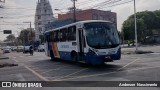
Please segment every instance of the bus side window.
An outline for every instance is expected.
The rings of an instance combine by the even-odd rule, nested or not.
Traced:
[[[67,28],[62,29],[60,30],[61,34],[61,38],[60,39],[62,42],[67,40]]]
[[[73,27],[69,27],[68,30],[68,41],[72,41],[76,40],[76,26],[71,26]]]
[[[47,42],[49,42],[49,35],[47,35]]]
[[[52,31],[49,36],[49,42],[52,42],[53,40],[53,36]]]
[[[54,31],[53,34],[53,42],[56,42],[56,31]]]
[[[46,35],[44,35],[44,42],[47,42],[46,37]]]
[[[56,30],[58,31],[54,31],[54,37],[53,41],[55,42],[59,42],[59,38],[58,34],[59,36],[58,32],[60,31]]]
[[[51,42],[55,41],[54,40],[54,32],[51,32]]]

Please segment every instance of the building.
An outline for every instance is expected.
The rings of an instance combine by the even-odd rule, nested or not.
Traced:
[[[5,0],[0,0],[0,8],[3,8],[4,6]]]
[[[54,21],[55,19],[53,16],[53,14],[51,6],[49,2],[49,0],[38,0],[36,9],[35,18],[35,41],[41,41],[43,39],[43,35],[45,30],[45,25],[49,23]]]
[[[76,11],[76,20],[105,20],[113,22],[117,27],[117,14],[115,12],[107,11],[100,10],[94,9],[88,9],[86,10],[80,10]],[[68,12],[67,14],[58,14],[58,20],[73,19],[73,11],[70,11],[72,12]]]

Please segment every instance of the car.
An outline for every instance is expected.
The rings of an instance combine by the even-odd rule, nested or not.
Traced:
[[[44,45],[39,45],[38,48],[38,52],[44,52],[45,50]]]
[[[10,53],[10,51],[11,49],[7,47],[4,47],[3,49],[3,53]]]
[[[23,53],[28,53],[30,49],[30,46],[24,46],[23,51]]]
[[[11,51],[17,51],[17,46],[11,46]]]
[[[12,49],[12,51],[17,51],[17,46],[14,46]]]
[[[17,52],[23,52],[23,48],[25,47],[21,46],[17,46]]]

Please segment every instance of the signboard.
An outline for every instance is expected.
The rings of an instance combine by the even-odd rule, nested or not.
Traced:
[[[3,33],[6,34],[12,34],[12,31],[10,30],[3,30]]]

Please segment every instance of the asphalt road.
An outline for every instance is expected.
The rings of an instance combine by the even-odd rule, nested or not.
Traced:
[[[19,64],[19,66],[10,68],[12,67],[2,68],[0,70],[1,75],[0,77],[0,81],[4,80],[4,81],[8,80],[8,81],[12,80],[12,81],[16,80],[21,81],[68,81],[160,81],[160,53],[158,49],[160,49],[159,47],[152,47],[154,46],[150,47],[155,49],[153,50],[156,50],[156,53],[144,54],[140,54],[122,55],[122,56],[121,60],[113,62],[107,63],[105,65],[97,66],[87,66],[87,65],[68,62],[60,61],[51,61],[49,57],[45,56],[43,52],[35,52],[33,56],[28,55],[30,54],[16,53],[10,53],[6,55],[10,57],[10,60],[12,60]],[[130,89],[133,90],[138,90],[136,89],[145,90],[151,90],[151,88],[135,88],[137,87]],[[88,89],[86,88],[69,88],[69,90],[76,89],[80,90],[85,89],[83,90]],[[152,88],[152,90],[160,90],[160,88]],[[116,90],[119,88],[109,88],[112,90]],[[89,89],[98,90],[95,88],[90,87],[92,88],[88,88]],[[129,90],[126,88],[120,88],[123,90]],[[149,47],[142,47],[148,50]],[[106,90],[105,88],[101,88],[100,90]],[[65,90],[68,88],[62,88]],[[58,89],[63,89],[61,88],[55,88]],[[51,88],[47,88],[45,89],[49,89]]]

